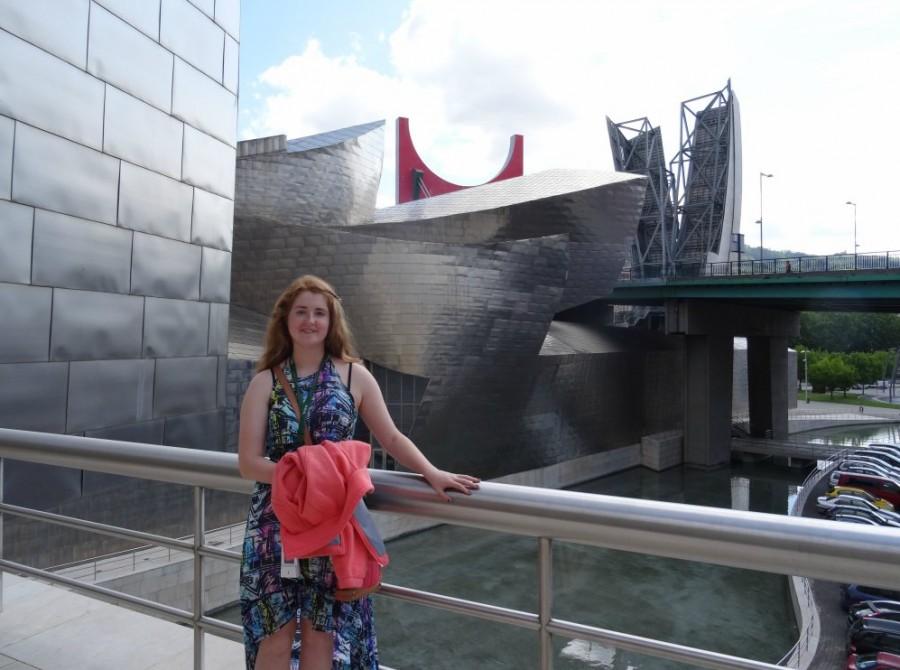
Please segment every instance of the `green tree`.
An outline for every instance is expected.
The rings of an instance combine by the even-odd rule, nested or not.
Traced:
[[[815,362],[810,361],[809,372],[810,382],[816,392],[828,391],[833,399],[834,390],[843,390],[844,396],[857,380],[857,371],[847,362],[843,360],[841,356],[834,354],[819,357]]]
[[[854,351],[869,352],[892,349],[900,345],[900,316],[893,314],[869,313],[841,313],[807,312],[801,314],[799,337],[793,342],[792,346],[802,345],[809,349],[848,353]]]

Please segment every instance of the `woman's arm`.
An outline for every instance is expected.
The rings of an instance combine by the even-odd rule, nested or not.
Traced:
[[[270,371],[262,371],[254,376],[249,385],[242,402],[240,417],[240,427],[238,447],[238,460],[240,473],[243,478],[270,484],[275,470],[275,464],[265,458],[265,439],[269,408],[269,398],[273,389]]]
[[[415,445],[412,441],[398,430],[389,414],[379,386],[369,371],[361,365],[354,365],[354,370],[357,374],[353,377],[355,394],[358,399],[358,406],[360,415],[373,435],[387,452],[406,468],[423,475],[430,485],[447,501],[452,500],[443,492],[448,489],[455,490],[468,494],[473,490],[478,488],[479,479],[466,475],[451,473],[437,469]]]

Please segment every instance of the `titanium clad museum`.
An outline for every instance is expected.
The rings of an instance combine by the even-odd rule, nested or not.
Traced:
[[[603,303],[625,264],[657,257],[651,220],[687,231],[670,237],[664,252],[690,260],[719,252],[736,223],[727,217],[738,195],[727,187],[739,172],[739,149],[720,140],[734,135],[734,112],[703,111],[701,127],[730,122],[732,130],[692,140],[728,155],[730,168],[711,174],[695,158],[684,177],[686,206],[662,194],[662,147],[647,149],[647,169],[616,163],[619,173],[559,169],[524,175],[521,137],[513,136],[509,162],[492,183],[464,189],[438,179],[410,150],[402,176],[406,202],[382,210],[375,207],[383,160],[384,122],[378,121],[298,139],[277,136],[236,142],[239,0],[52,0],[0,4],[0,307],[0,426],[205,449],[236,449],[237,409],[262,341],[268,310],[279,291],[299,273],[321,274],[342,294],[359,349],[381,384],[394,419],[439,466],[489,477],[518,475],[517,481],[558,485],[639,464],[647,437],[681,427],[684,346],[678,337],[610,327],[611,315]],[[5,500],[135,528],[150,526],[177,534],[190,493],[167,486],[74,470],[10,462],[5,466]],[[68,531],[54,530],[53,550],[40,555],[46,565],[117,549],[116,540],[94,539],[87,550]],[[35,557],[50,531],[12,519],[5,525],[9,558]],[[210,501],[210,526],[243,517],[245,500]],[[700,182],[720,184],[724,173],[726,186],[700,209]]]

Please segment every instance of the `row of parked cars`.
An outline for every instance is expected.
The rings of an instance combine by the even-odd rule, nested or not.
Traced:
[[[817,507],[820,513],[834,520],[851,523],[900,528],[900,446],[887,444],[872,444],[867,447],[850,452],[841,459],[830,475],[831,490],[817,499]],[[841,585],[841,604],[848,613],[847,645],[848,649],[847,670],[900,670],[900,592],[855,585]]]

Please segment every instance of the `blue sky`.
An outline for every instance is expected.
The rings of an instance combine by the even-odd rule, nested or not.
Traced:
[[[730,76],[741,107],[743,154],[742,230],[749,244],[759,244],[759,171],[776,175],[764,185],[765,246],[828,253],[852,249],[852,209],[844,201],[857,201],[859,251],[900,250],[900,217],[894,196],[900,138],[895,126],[900,116],[900,3],[890,0],[795,0],[730,2],[647,0],[637,3],[603,0],[403,0],[308,2],[278,0],[242,1],[240,138],[284,133],[293,138],[383,118],[388,120],[380,206],[393,204],[395,117],[409,116],[416,146],[432,168],[451,181],[474,184],[492,177],[504,161],[511,133],[525,135],[525,172],[561,167],[611,170],[605,115],[618,122],[645,115],[663,130],[667,159],[677,151],[680,101],[720,89]]]

